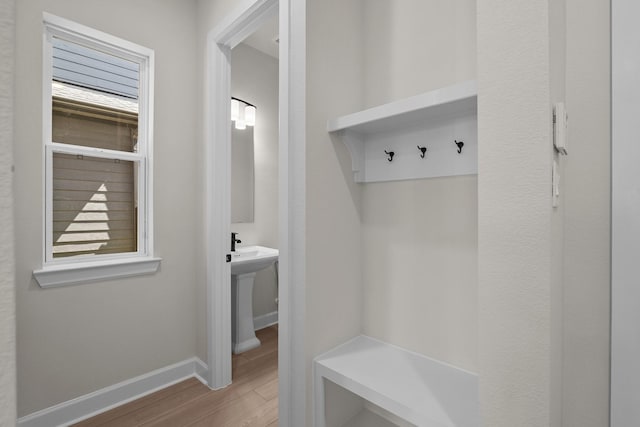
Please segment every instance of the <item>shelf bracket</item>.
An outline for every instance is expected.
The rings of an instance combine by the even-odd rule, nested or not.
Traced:
[[[365,163],[364,161],[365,157],[364,140],[362,136],[354,132],[346,131],[341,131],[340,133],[343,141],[349,152],[352,162],[352,169],[354,176],[354,181],[360,183],[365,181]]]

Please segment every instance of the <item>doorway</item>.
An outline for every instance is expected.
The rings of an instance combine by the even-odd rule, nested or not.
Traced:
[[[304,216],[305,136],[305,0],[246,0],[209,33],[207,43],[207,70],[205,167],[206,171],[205,236],[205,249],[208,262],[206,274],[207,300],[207,380],[210,387],[216,389],[226,387],[232,381],[230,264],[225,261],[230,251],[230,154],[231,133],[230,120],[231,98],[231,50],[277,12],[279,19],[279,135],[278,222],[279,226],[278,353],[279,426],[304,425],[306,399],[304,337]]]
[[[231,166],[231,251],[232,357],[232,381],[236,382],[251,372],[255,378],[251,381],[258,387],[256,391],[271,404],[277,396],[278,273],[277,268],[278,246],[278,114],[278,17],[275,13],[253,33],[231,50]]]

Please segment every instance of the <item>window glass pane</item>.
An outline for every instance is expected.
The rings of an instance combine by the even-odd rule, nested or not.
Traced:
[[[136,151],[138,122],[139,64],[113,55],[53,37],[52,108],[53,142],[132,152]]]
[[[80,103],[66,99],[54,98],[52,106],[52,141],[62,143],[130,152],[136,152],[138,122],[137,114],[127,115],[118,112]]]
[[[129,161],[53,153],[53,258],[85,255],[111,254],[137,251],[137,244],[136,163]]]

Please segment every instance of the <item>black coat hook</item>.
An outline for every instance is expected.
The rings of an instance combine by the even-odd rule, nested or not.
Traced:
[[[417,147],[420,151],[421,152],[420,157],[424,159],[427,149],[427,147],[425,146],[422,147],[418,146]]]
[[[461,141],[454,140],[454,143],[458,146],[457,151],[459,155],[462,151],[463,145],[464,147],[464,143],[465,142]]]
[[[383,151],[389,156],[388,159],[389,162],[392,162],[393,158],[395,154],[394,151],[385,151],[387,150]]]

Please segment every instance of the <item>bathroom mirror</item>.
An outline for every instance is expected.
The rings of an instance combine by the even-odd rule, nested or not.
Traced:
[[[254,222],[254,141],[253,137],[254,133],[253,127],[247,125],[245,129],[237,129],[232,123],[231,127],[232,131],[231,148],[232,161],[231,174],[231,219],[232,223],[250,223]]]

